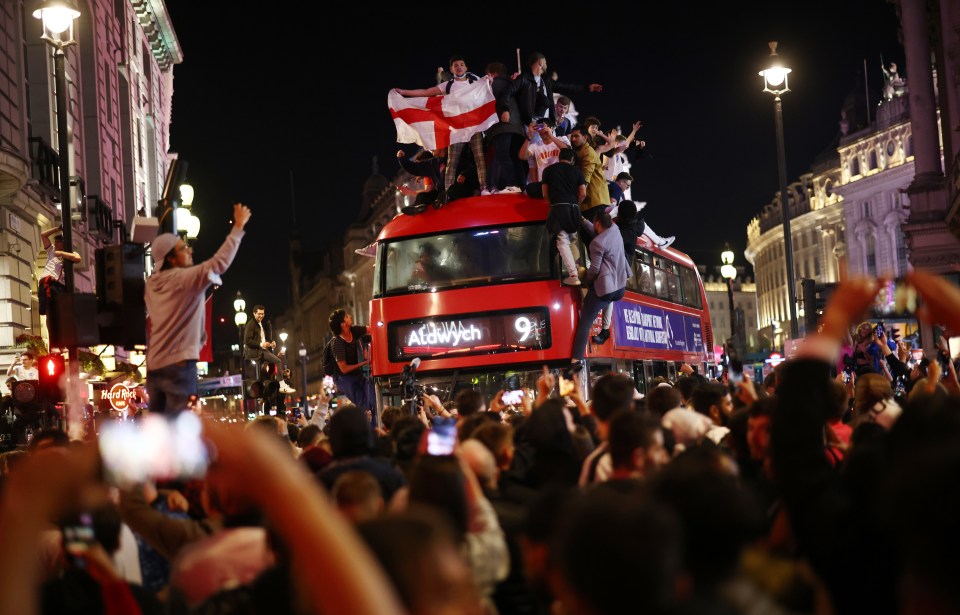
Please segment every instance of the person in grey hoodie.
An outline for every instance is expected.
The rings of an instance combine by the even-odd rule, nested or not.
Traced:
[[[158,236],[151,244],[151,251],[156,269],[146,282],[145,297],[148,318],[147,329],[147,389],[150,412],[175,413],[187,408],[190,397],[198,394],[197,377],[197,363],[201,348],[205,341],[204,312],[205,291],[209,286],[222,284],[220,276],[228,269],[237,252],[251,213],[248,207],[238,203],[233,206],[233,228],[223,244],[212,258],[197,265],[193,263],[192,249],[175,234],[165,233]]]

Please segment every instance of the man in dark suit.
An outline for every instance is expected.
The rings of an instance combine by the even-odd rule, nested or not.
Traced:
[[[266,361],[275,365],[279,374],[282,367],[282,361],[280,357],[284,354],[283,350],[278,355],[273,352],[276,347],[276,342],[272,340],[272,332],[268,321],[266,328],[263,323],[265,308],[261,305],[255,305],[253,311],[254,320],[247,322],[244,333],[244,360]],[[289,387],[285,381],[280,379],[280,392],[285,394],[296,392],[293,388]]]

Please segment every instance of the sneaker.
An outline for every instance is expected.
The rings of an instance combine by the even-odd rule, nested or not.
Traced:
[[[582,359],[573,359],[568,367],[564,368],[563,373],[564,376],[567,380],[571,380],[575,374],[579,373],[583,369],[584,365]]]
[[[372,257],[376,257],[377,246],[376,241],[364,247],[355,250],[355,253],[362,256]]]
[[[496,193],[496,191],[491,191],[484,188],[485,189],[481,189],[480,194],[482,196],[489,196]]]
[[[290,394],[296,392],[296,389],[289,387],[285,381],[281,381],[280,384],[280,389],[279,387],[280,392],[286,394]]]
[[[608,341],[610,334],[609,329],[602,329],[598,334],[592,337],[593,343],[597,345],[602,345]]]
[[[661,249],[669,247],[675,240],[675,236],[670,236],[663,239],[661,243],[659,243],[657,247],[661,248]]]
[[[499,192],[504,193],[518,193],[522,192],[521,188],[514,186],[508,186]]]
[[[581,282],[579,278],[575,276],[568,276],[562,280],[562,285],[569,286],[580,286]]]

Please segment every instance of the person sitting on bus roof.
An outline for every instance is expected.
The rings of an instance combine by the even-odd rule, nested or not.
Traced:
[[[559,161],[545,169],[543,173],[542,191],[544,197],[550,204],[550,210],[546,222],[546,229],[555,236],[555,242],[566,272],[566,276],[563,281],[563,285],[580,286],[578,270],[571,246],[571,241],[578,230],[582,219],[579,204],[586,196],[586,182],[580,169],[573,164],[575,156],[572,149],[560,149],[559,154]]]
[[[591,285],[583,302],[573,343],[571,364],[568,370],[571,374],[582,370],[586,345],[593,322],[598,312],[603,310],[608,304],[623,298],[627,280],[630,273],[624,253],[623,241],[618,227],[613,224],[609,214],[600,211],[593,222],[596,234],[589,248],[591,265],[586,274],[586,282]]]
[[[396,154],[397,160],[401,168],[412,175],[423,184],[423,190],[415,191],[403,185],[397,187],[406,196],[416,196],[414,203],[402,208],[403,213],[410,215],[424,212],[428,204],[436,206],[438,192],[437,187],[442,185],[444,164],[442,156],[443,150],[429,150],[423,149],[409,158],[401,148]]]

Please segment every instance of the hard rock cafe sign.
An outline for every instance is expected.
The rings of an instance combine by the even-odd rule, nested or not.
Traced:
[[[130,401],[135,395],[135,390],[126,386],[121,383],[117,383],[108,390],[103,390],[100,392],[101,400],[107,400],[113,409],[119,411],[126,410],[130,405]]]

